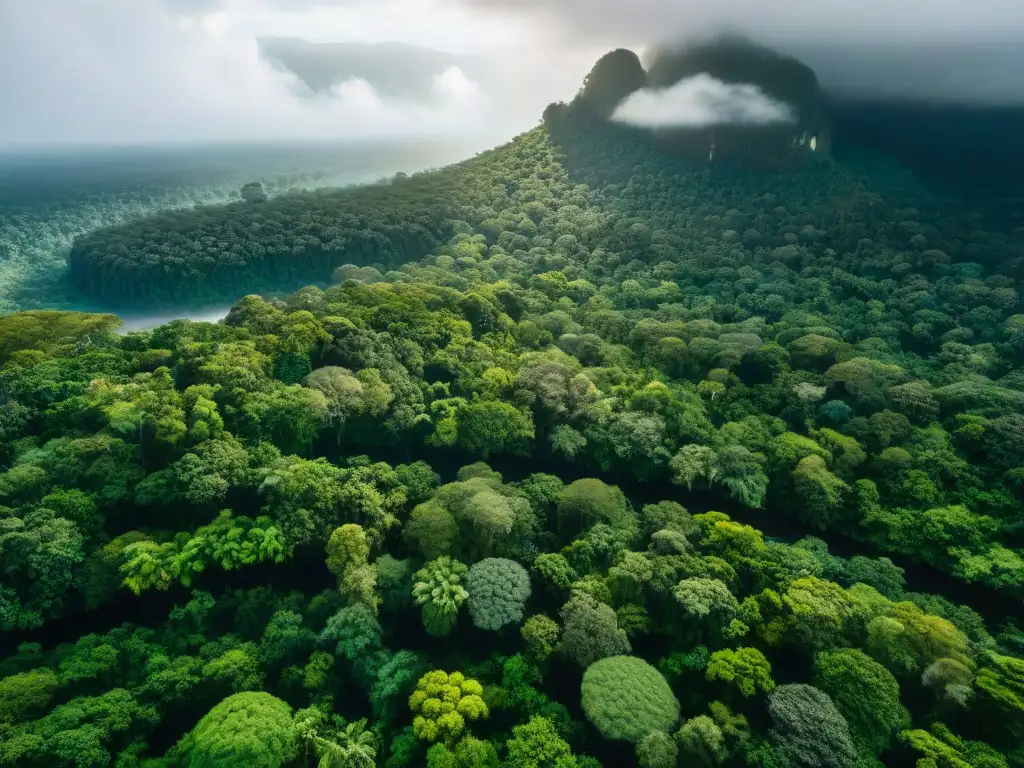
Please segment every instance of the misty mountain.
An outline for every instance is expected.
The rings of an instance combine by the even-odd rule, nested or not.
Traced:
[[[488,79],[488,65],[480,57],[464,56],[428,48],[400,43],[318,43],[299,38],[265,37],[258,40],[262,57],[276,66],[295,74],[314,92],[323,93],[335,85],[352,78],[367,80],[381,96],[423,102],[431,101],[434,96],[434,78],[451,67],[457,67],[471,80],[478,82]]]
[[[726,161],[752,168],[787,170],[828,156],[831,130],[823,111],[818,80],[813,70],[797,59],[737,36],[723,36],[705,41],[649,51],[650,64],[646,72],[637,54],[621,48],[603,56],[590,72],[570,109],[581,109],[593,117],[629,125],[649,132],[662,150],[703,162]],[[546,113],[557,119],[558,109]]]

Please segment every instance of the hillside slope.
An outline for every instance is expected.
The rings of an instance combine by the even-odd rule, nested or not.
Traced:
[[[643,136],[590,121],[556,104],[545,125],[462,165],[377,187],[259,201],[157,217],[85,237],[76,250],[75,273],[84,287],[141,303],[335,279],[276,300],[244,295],[221,324],[178,322],[117,336],[117,317],[43,312],[0,317],[0,639],[0,764],[21,766],[340,765],[445,768],[673,768],[676,764],[766,768],[918,766],[1019,768],[1024,754],[1024,637],[1015,623],[1024,591],[1024,318],[1019,301],[1020,233],[984,230],[984,219],[881,167],[821,164],[779,177],[697,166],[662,155]]]

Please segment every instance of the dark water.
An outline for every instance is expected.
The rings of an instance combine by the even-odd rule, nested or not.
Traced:
[[[215,306],[207,308],[185,309],[176,311],[172,310],[150,313],[119,313],[124,322],[119,330],[123,333],[154,328],[177,319],[185,319],[197,322],[216,322],[224,318],[230,310],[231,306]]]
[[[65,148],[16,153],[0,150],[0,313],[28,309],[77,309],[87,311],[105,311],[109,308],[84,302],[66,281],[66,258],[74,237],[103,226],[114,225],[155,212],[237,199],[239,189],[245,182],[260,181],[270,196],[290,190],[366,183],[450,164],[485,148],[467,142],[392,140],[341,143],[310,142],[298,143]],[[175,314],[163,308],[151,318],[126,318],[132,325],[149,326],[189,313]],[[218,307],[200,307],[203,320]]]
[[[459,142],[415,141],[387,141],[236,144],[93,147],[71,147],[13,153],[0,151],[0,211],[6,206],[23,208],[27,206],[143,190],[157,190],[178,187],[205,187],[256,180],[273,189],[285,190],[290,186],[315,186],[366,182],[401,171],[408,172],[455,162],[482,148]]]

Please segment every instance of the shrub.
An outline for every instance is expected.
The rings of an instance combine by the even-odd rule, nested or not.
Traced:
[[[640,658],[628,656],[613,656],[593,663],[585,672],[581,688],[583,710],[590,721],[608,739],[638,742],[651,731],[669,731],[679,718],[679,704],[665,679],[656,669]]]
[[[816,688],[803,684],[789,684],[778,687],[769,699],[769,710],[774,726],[771,733],[780,750],[789,760],[795,768],[851,768],[856,760],[856,754],[850,735],[848,725],[827,694]]]
[[[285,702],[265,692],[244,692],[227,697],[209,711],[179,745],[187,755],[185,764],[194,768],[211,768],[218,766],[245,768],[276,768],[292,759],[295,750],[291,707]]]
[[[524,604],[532,592],[529,577],[525,569],[515,561],[501,558],[488,558],[472,566],[469,571],[466,585],[468,593],[468,608],[474,624],[478,628],[495,631],[509,624],[522,621]]]

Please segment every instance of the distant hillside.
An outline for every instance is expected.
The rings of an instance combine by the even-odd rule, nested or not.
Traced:
[[[890,155],[930,182],[954,186],[973,195],[1002,194],[1017,198],[1017,202],[1007,202],[1018,211],[1017,226],[1024,225],[1024,205],[1019,201],[1024,194],[1021,183],[1024,171],[1024,107],[990,107],[830,98],[826,108],[835,128],[835,143],[839,150],[854,147]]]
[[[166,213],[95,231],[76,239],[68,259],[72,283],[89,297],[120,306],[150,306],[186,302],[233,300],[247,293],[292,290],[311,283],[326,284],[342,265],[370,266],[384,273],[425,257],[461,232],[479,232],[514,256],[547,245],[530,220],[503,221],[498,213],[518,204],[558,201],[562,184],[579,185],[572,202],[588,215],[599,213],[624,217],[619,226],[627,230],[639,222],[646,231],[680,228],[696,239],[684,247],[698,249],[721,239],[724,220],[742,222],[726,227],[728,238],[753,250],[791,248],[806,240],[836,253],[854,254],[881,227],[902,226],[898,207],[911,207],[943,228],[944,236],[954,240],[982,227],[958,200],[944,200],[883,159],[857,168],[834,162],[807,162],[822,150],[795,138],[820,117],[815,74],[797,61],[749,47],[732,69],[709,52],[672,59],[674,74],[652,67],[654,83],[662,84],[706,66],[726,82],[750,75],[775,97],[789,99],[800,111],[800,123],[783,127],[713,126],[714,133],[704,129],[652,132],[607,121],[609,107],[641,85],[644,73],[634,54],[620,50],[602,57],[571,104],[553,104],[544,112],[544,125],[494,150],[436,172],[396,177],[392,183],[343,190],[327,189]],[[1023,263],[1007,255],[1001,239],[984,245],[978,234],[970,248],[963,246],[964,258],[987,266],[1001,260],[1005,274],[1017,274]],[[636,253],[641,262],[657,258],[658,249],[644,237]],[[720,150],[708,175],[707,141],[718,141]],[[615,226],[589,236],[618,243]],[[788,170],[782,175],[751,172],[750,167]],[[635,196],[628,207],[619,194],[625,187]],[[1007,216],[1000,216],[999,227],[1008,231]],[[727,150],[723,129],[732,129]]]

